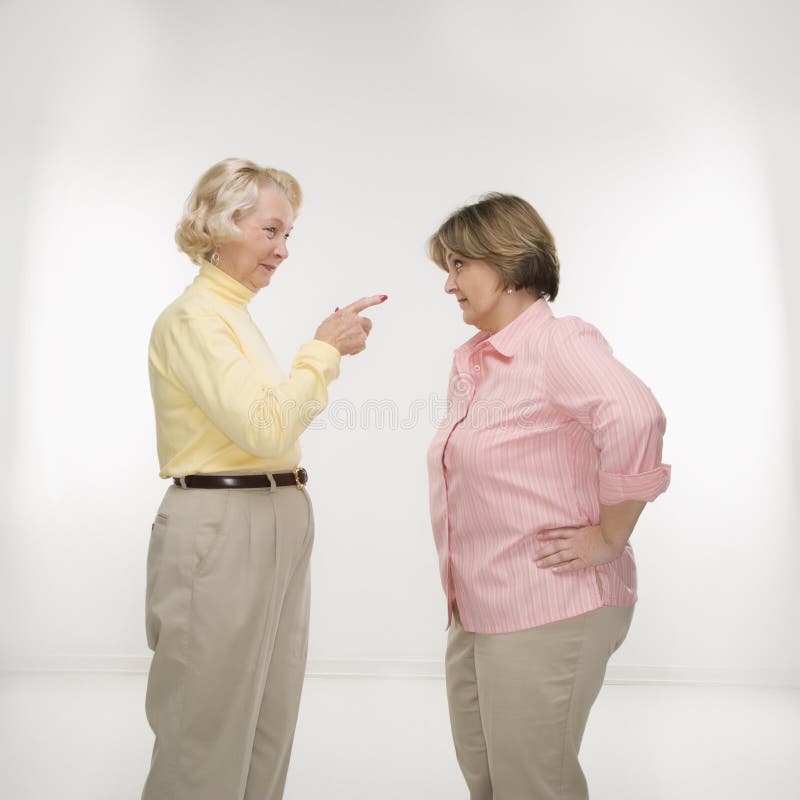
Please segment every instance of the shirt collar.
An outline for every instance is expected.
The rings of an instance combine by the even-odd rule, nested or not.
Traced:
[[[554,316],[548,302],[544,298],[540,298],[499,331],[491,335],[482,330],[454,351],[458,354],[469,352],[482,343],[487,342],[500,354],[507,357],[513,357],[519,349],[535,332],[543,323]]]
[[[256,294],[231,276],[209,262],[204,260],[199,273],[193,283],[199,288],[209,292],[237,306],[245,307]]]

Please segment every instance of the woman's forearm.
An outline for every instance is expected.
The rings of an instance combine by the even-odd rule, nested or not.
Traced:
[[[622,552],[632,533],[639,517],[647,502],[640,500],[628,500],[617,504],[600,506],[600,525],[602,536],[610,546]]]

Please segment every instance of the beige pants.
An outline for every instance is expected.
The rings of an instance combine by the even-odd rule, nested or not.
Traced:
[[[309,606],[309,561],[314,535],[313,511],[308,493],[293,486],[270,489],[183,489],[173,485],[167,489],[152,529],[147,568],[146,623],[147,641],[154,653],[147,686],[146,711],[155,739],[152,761],[142,797],[147,800],[274,800],[282,798],[306,665]]]
[[[513,633],[501,634],[477,634],[465,631],[455,617],[449,631],[446,659],[447,689],[451,723],[457,758],[470,792],[470,800],[586,800],[589,791],[577,757],[589,711],[601,687],[609,657],[625,639],[634,608],[604,607],[580,616]]]

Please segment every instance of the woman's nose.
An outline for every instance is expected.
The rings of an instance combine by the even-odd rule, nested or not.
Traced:
[[[447,279],[445,283],[444,289],[446,293],[453,293],[456,291],[457,287],[453,273],[449,273]]]
[[[285,240],[281,240],[276,247],[274,253],[280,258],[284,260],[288,257],[288,250],[287,245]]]

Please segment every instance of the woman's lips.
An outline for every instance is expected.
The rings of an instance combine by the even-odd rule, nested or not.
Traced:
[[[274,265],[262,263],[259,265],[266,269],[270,272],[273,272],[278,268]]]

